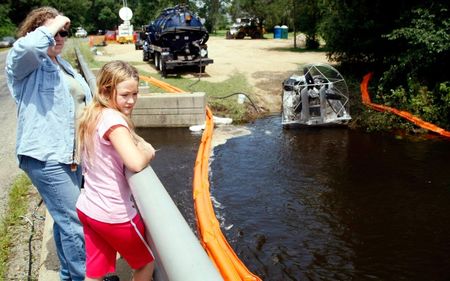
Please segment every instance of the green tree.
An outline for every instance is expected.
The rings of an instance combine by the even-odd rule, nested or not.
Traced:
[[[205,19],[205,26],[210,33],[214,33],[217,29],[221,29],[226,27],[228,23],[227,17],[226,16],[229,4],[228,0],[206,0],[202,2],[197,2],[198,8],[198,14],[200,17]]]
[[[175,6],[178,3],[173,1],[168,0],[150,1],[146,1],[139,0],[132,4],[128,5],[133,11],[134,15],[132,21],[135,29],[141,28],[142,26],[147,25],[152,21],[157,18],[158,15],[166,8]]]
[[[8,3],[10,3],[9,7],[10,9],[9,13],[9,17],[14,25],[19,26],[19,25],[25,18],[28,13],[33,9],[45,5],[41,2],[43,1],[35,0],[26,0],[12,1],[12,0]]]
[[[292,20],[292,16],[293,2],[299,0],[276,0],[278,1],[273,1],[267,6],[269,13],[266,14],[265,21],[269,30],[276,25],[285,25],[291,28],[293,24]]]
[[[51,6],[55,8],[71,19],[71,25],[73,33],[78,26],[83,26],[86,30],[91,31],[90,19],[85,15],[89,15],[89,11],[91,10],[92,1],[86,0],[58,1],[60,0],[49,0],[45,1],[42,1],[41,4]]]
[[[380,80],[378,94],[384,101],[397,107],[405,109],[429,121],[450,129],[450,81],[447,73],[450,60],[450,21],[448,8],[437,3],[428,8],[421,8],[413,10],[410,17],[406,20],[407,24],[392,31],[386,37],[396,43],[403,51],[394,56],[386,58],[386,68]]]
[[[271,29],[274,25],[287,23],[288,15],[289,15],[287,2],[289,4],[288,0],[234,0],[229,10],[230,14],[233,19],[245,17],[254,17],[258,18],[261,25],[265,25],[267,29]]]
[[[399,20],[403,14],[407,14],[412,8],[424,1],[416,0],[400,0],[396,1],[378,0],[363,0],[357,1],[335,0],[325,0],[321,3],[323,12],[320,27],[320,32],[326,42],[327,46],[330,50],[329,55],[330,59],[338,62],[353,63],[377,64],[382,63],[385,57],[390,56],[398,52],[397,46],[391,41],[387,39],[384,35],[389,33],[400,24]]]
[[[306,37],[306,49],[317,49],[319,46],[318,34],[318,30],[321,18],[322,11],[319,6],[318,1],[314,0],[306,0],[302,1],[294,0],[292,1],[296,1],[295,6],[295,11],[293,17],[294,23],[299,31],[304,33]]]
[[[400,53],[386,61],[392,66],[385,73],[385,82],[388,78],[396,77],[401,80],[406,82],[406,78],[411,78],[429,87],[434,87],[437,82],[448,80],[447,70],[450,60],[450,19],[449,10],[441,5],[435,5],[429,9],[420,8],[412,11],[411,17],[407,19],[410,22],[405,26],[395,29],[386,36],[389,40],[396,41],[398,46],[403,46],[409,51]]]
[[[90,22],[87,26],[88,31],[105,30],[116,30],[122,22],[119,16],[119,11],[122,7],[122,3],[117,1],[111,0],[94,0],[88,14]]]
[[[335,0],[324,0],[320,2],[322,12],[320,24],[320,33],[324,38],[330,51],[329,55],[332,60],[340,62],[360,62],[374,64],[383,65],[386,57],[394,57],[403,51],[404,44],[387,39],[386,34],[390,34],[394,30],[408,25],[415,9],[422,8],[426,10],[430,7],[436,6],[441,2],[442,7],[449,7],[444,0],[439,1],[401,0],[396,1],[378,0],[363,0],[357,1]]]
[[[218,0],[208,0],[210,1],[205,1],[206,6],[205,4],[206,15],[205,19],[206,21],[205,26],[208,30],[210,32],[214,32],[216,28],[217,22],[219,21],[220,15],[220,1]]]
[[[48,0],[41,1],[33,0],[22,0],[18,1],[11,1],[7,4],[1,4],[4,5],[8,5],[8,16],[11,23],[16,27],[22,22],[30,11],[36,8],[44,6],[51,6],[57,9],[67,16],[72,20],[72,24],[71,24],[74,29],[78,26],[82,26],[86,25],[90,22],[90,18],[85,15],[89,15],[88,11],[91,9],[91,1],[87,0],[75,0],[71,1],[67,0],[66,1]],[[3,15],[1,18],[3,19]]]
[[[14,35],[16,27],[15,26],[12,22],[8,15],[10,11],[10,3],[0,4],[0,36],[8,36]]]
[[[368,0],[353,1],[339,0],[321,0],[322,19],[320,25],[320,31],[327,44],[329,59],[341,63],[341,68],[346,65],[357,71],[355,74],[360,77],[369,71],[374,71],[376,75],[372,83],[378,83],[377,97],[384,103],[413,112],[426,120],[449,126],[449,93],[447,69],[449,62],[449,24],[448,1],[439,0],[435,1],[427,0],[423,1],[415,0],[406,1]]]

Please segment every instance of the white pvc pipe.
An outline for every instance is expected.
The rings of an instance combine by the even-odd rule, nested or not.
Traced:
[[[210,281],[223,280],[220,274],[215,267],[191,229],[153,170],[149,165],[147,168],[138,173],[133,173],[127,170],[126,175],[135,200],[142,217],[145,223],[147,239],[155,257],[156,261],[155,281]]]

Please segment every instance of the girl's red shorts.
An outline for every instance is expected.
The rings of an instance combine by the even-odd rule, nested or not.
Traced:
[[[115,224],[106,223],[95,220],[89,217],[79,210],[77,210],[79,218],[83,225],[86,249],[86,276],[90,278],[97,278],[105,276],[106,274],[115,272],[117,252],[125,259],[132,269],[139,269],[154,260],[153,254],[141,237],[145,237],[145,226],[139,214],[134,217],[132,221]]]

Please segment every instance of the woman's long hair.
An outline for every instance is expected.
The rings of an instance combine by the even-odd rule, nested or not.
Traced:
[[[20,25],[17,34],[19,38],[24,36],[28,33],[33,31],[44,24],[48,19],[55,18],[56,16],[61,14],[57,9],[48,6],[44,6],[31,11]]]
[[[118,111],[126,121],[130,129],[132,136],[134,136],[134,127],[131,118],[121,113],[116,102],[117,93],[116,88],[118,84],[126,80],[133,79],[139,82],[139,75],[137,69],[133,66],[123,61],[112,61],[105,64],[101,69],[97,77],[97,93],[94,95],[92,103],[85,108],[78,120],[77,131],[77,159],[80,160],[80,153],[84,152],[84,157],[87,157],[87,162],[91,160],[92,151],[94,150],[94,135],[103,109],[110,108]]]

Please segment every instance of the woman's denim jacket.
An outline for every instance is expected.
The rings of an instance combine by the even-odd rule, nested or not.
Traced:
[[[55,161],[66,164],[74,163],[75,141],[75,107],[73,99],[63,75],[47,54],[48,47],[55,45],[54,37],[44,25],[17,40],[8,54],[6,62],[7,84],[17,106],[17,128],[16,153],[19,159],[22,154],[42,161]],[[89,87],[83,77],[74,70],[70,64],[58,56],[57,60],[61,67],[78,81],[84,90],[86,104],[93,100]]]

